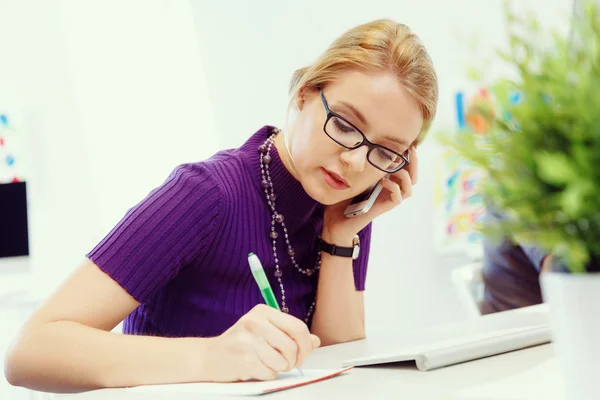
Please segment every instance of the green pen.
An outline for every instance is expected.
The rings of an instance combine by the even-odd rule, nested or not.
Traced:
[[[253,275],[255,280],[258,285],[266,304],[271,307],[280,310],[279,306],[273,291],[265,274],[264,270],[260,261],[257,256],[253,253],[249,253],[248,257],[248,261]]]
[[[277,300],[266,276],[263,268],[259,258],[252,252],[248,254],[248,260],[251,270],[255,280],[258,285],[264,300],[267,305],[278,310],[280,310]],[[302,376],[304,376],[303,370],[299,367],[297,369]]]

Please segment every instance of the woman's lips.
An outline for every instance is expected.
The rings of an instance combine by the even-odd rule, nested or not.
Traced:
[[[339,175],[331,171],[329,171],[322,167],[323,176],[324,174],[324,179],[328,185],[334,189],[339,190],[346,189],[350,187],[345,179]]]

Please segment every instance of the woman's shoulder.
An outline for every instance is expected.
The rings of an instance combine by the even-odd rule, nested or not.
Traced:
[[[221,191],[219,180],[215,178],[215,176],[209,163],[201,162],[186,163],[178,165],[172,170],[162,187],[173,193],[182,193],[204,195],[210,192],[214,192],[219,195]]]
[[[251,177],[248,168],[243,159],[239,155],[237,149],[222,150],[206,160],[178,165],[172,172],[169,179],[175,181],[174,190],[191,190],[200,196],[212,191],[215,195],[218,195],[223,206],[242,195],[248,188]]]

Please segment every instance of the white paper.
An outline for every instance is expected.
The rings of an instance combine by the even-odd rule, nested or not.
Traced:
[[[141,393],[182,393],[205,394],[232,395],[240,396],[241,395],[259,395],[275,391],[287,389],[290,386],[311,384],[320,380],[331,378],[340,374],[348,370],[348,368],[343,369],[307,369],[303,370],[304,376],[302,376],[296,369],[287,373],[280,373],[276,379],[272,381],[261,381],[226,383],[194,383],[139,386],[125,389],[129,391]]]

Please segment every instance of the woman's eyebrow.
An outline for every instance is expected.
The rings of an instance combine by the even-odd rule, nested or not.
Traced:
[[[355,107],[352,104],[345,101],[338,101],[337,104],[341,105],[346,108],[356,116],[363,125],[368,126],[368,122],[362,113]],[[393,136],[385,136],[385,139],[396,143],[402,146],[410,147],[410,144],[406,141]]]
[[[406,141],[402,139],[397,138],[392,136],[386,136],[385,139],[399,144],[406,147],[410,147],[409,143]]]
[[[364,126],[368,125],[368,123],[366,119],[362,113],[355,107],[351,104],[347,102],[343,101],[338,101],[337,103],[343,106],[353,113],[359,120]]]

